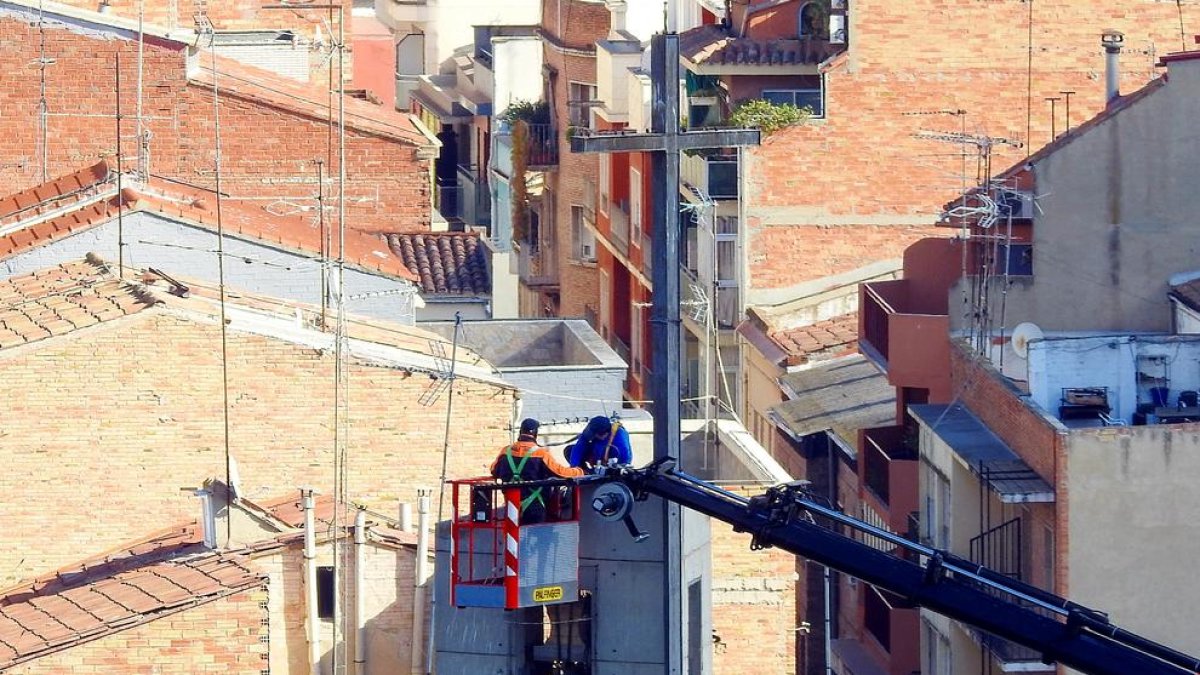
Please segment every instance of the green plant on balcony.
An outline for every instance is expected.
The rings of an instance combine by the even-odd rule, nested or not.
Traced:
[[[812,109],[806,106],[801,108],[789,103],[777,104],[758,98],[745,101],[738,105],[728,119],[729,126],[736,128],[759,128],[763,135],[767,136],[783,128],[800,124],[811,117]]]
[[[528,167],[529,123],[523,119],[517,119],[512,122],[511,148],[512,174],[511,184],[512,188],[511,206],[512,210],[512,237],[517,242],[526,242],[529,234],[529,198],[526,175]]]
[[[550,112],[548,104],[542,101],[534,101],[516,100],[511,103],[499,117],[511,127],[518,121],[523,121],[529,124],[550,124]]]

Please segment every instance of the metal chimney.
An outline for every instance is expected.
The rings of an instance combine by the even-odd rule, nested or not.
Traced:
[[[1123,33],[1113,29],[1107,29],[1102,34],[1102,45],[1106,54],[1106,71],[1105,76],[1106,88],[1105,92],[1106,98],[1106,104],[1110,104],[1120,96],[1119,91],[1120,72],[1119,67],[1119,59],[1124,39]]]

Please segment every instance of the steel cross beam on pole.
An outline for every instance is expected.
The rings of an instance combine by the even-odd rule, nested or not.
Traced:
[[[680,131],[679,68],[678,34],[656,34],[651,41],[652,120],[650,133],[617,133],[572,137],[570,147],[573,152],[651,152],[653,188],[652,213],[653,299],[651,325],[653,375],[650,384],[654,429],[654,458],[680,457],[681,425],[681,386],[680,377],[681,339],[679,254],[680,250],[680,151],[684,149],[711,149],[755,145],[760,142],[760,132],[754,129]],[[678,505],[664,499],[663,559],[664,563],[665,674],[681,675],[683,671],[681,513]]]

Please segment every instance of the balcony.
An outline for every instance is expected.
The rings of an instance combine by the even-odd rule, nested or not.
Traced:
[[[896,532],[906,532],[909,526],[908,519],[911,513],[918,510],[919,501],[918,456],[916,449],[906,446],[904,427],[898,425],[865,430],[862,435],[862,451],[860,455],[860,469],[867,498],[887,523],[889,529]]]
[[[535,250],[527,244],[522,244],[518,256],[518,273],[521,281],[526,287],[543,289],[557,286],[559,281],[557,261],[553,249],[547,246]]]
[[[863,599],[863,624],[866,631],[865,641],[868,652],[873,652],[878,662],[886,665],[884,670],[893,675],[906,675],[920,670],[919,608],[899,597],[864,584]]]
[[[910,293],[913,287],[908,279],[865,283],[860,286],[860,320],[859,345],[862,352],[888,374],[889,382],[895,386],[918,387],[940,392],[948,389],[948,382],[942,382],[947,371],[949,356],[949,318],[945,309],[947,295],[942,295],[940,308],[933,307],[934,302],[923,302]]]
[[[736,156],[726,155],[700,156],[684,153],[681,158],[681,180],[699,192],[716,200],[738,200],[738,176]]]
[[[448,219],[458,220],[473,225],[490,225],[490,199],[485,180],[479,176],[476,167],[457,166],[455,183],[439,183],[437,187],[437,202],[439,212]]]
[[[536,170],[557,166],[559,159],[559,148],[557,128],[550,124],[529,124],[528,158],[527,162],[528,168]]]

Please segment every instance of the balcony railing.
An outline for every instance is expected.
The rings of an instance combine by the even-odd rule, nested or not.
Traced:
[[[629,346],[619,336],[614,333],[610,333],[608,337],[609,343],[626,364],[632,367],[633,365],[632,352]]]
[[[523,244],[518,256],[518,272],[520,280],[528,287],[541,287],[554,286],[558,284],[558,270],[554,251],[550,246],[545,246],[536,251],[532,251],[530,246]]]
[[[1018,580],[1022,580],[1022,524],[1019,516],[991,528],[970,540],[970,557],[973,562]]]
[[[884,651],[891,656],[892,666],[902,666],[900,662],[915,663],[919,668],[919,652],[916,647],[919,642],[918,635],[919,613],[915,606],[898,596],[881,591],[873,586],[866,585],[863,598],[864,608],[864,627]],[[893,672],[910,672],[907,668],[893,670]]]
[[[558,136],[557,129],[551,124],[529,124],[528,158],[527,165],[532,168],[539,168],[557,166],[559,159]]]
[[[864,431],[860,459],[860,467],[865,492],[878,502],[877,507],[890,530],[905,533],[910,525],[908,519],[911,513],[919,509],[918,451],[907,444],[903,425],[869,429]]]
[[[864,327],[863,333],[860,338],[860,343],[866,342],[878,355],[886,367],[889,356],[889,317],[896,313],[892,307],[871,284],[863,284],[863,298],[861,310],[864,315],[863,323]]]
[[[476,167],[459,165],[457,169],[457,216],[467,223],[477,225],[490,225],[490,197],[485,181],[481,181]]]

